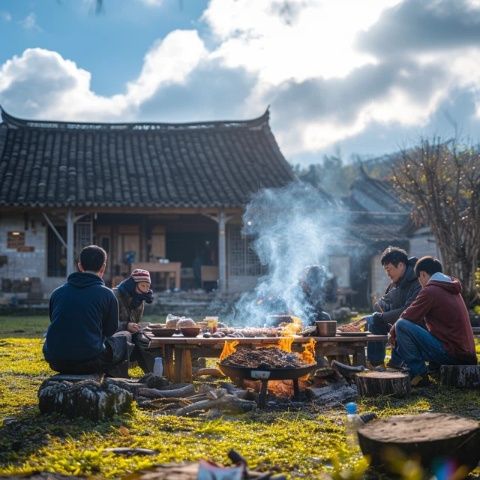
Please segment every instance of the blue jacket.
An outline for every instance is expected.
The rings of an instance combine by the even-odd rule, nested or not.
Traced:
[[[52,292],[49,305],[50,324],[46,335],[46,339],[43,349],[45,359],[50,362],[63,360],[72,361],[85,361],[93,359],[103,352],[105,338],[114,334],[118,327],[118,301],[110,288],[106,287],[102,279],[93,273],[77,272],[69,275],[66,283]]]

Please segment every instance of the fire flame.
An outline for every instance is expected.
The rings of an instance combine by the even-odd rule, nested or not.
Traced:
[[[278,344],[279,348],[285,351],[290,353],[292,350],[292,346],[294,339],[294,335],[299,332],[302,328],[302,322],[299,317],[291,316],[292,322],[284,325],[281,332],[281,337]]]
[[[310,338],[309,342],[304,345],[304,349],[300,356],[305,363],[309,365],[315,363],[315,349],[316,341],[312,338]]]
[[[225,341],[223,349],[220,355],[220,361],[234,353],[236,350],[236,348],[239,343],[238,341]]]

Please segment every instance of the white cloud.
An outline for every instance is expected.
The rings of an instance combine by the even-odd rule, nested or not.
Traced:
[[[29,14],[29,15],[19,22],[22,27],[26,30],[37,31],[41,31],[41,29],[37,22],[36,16],[33,12]]]
[[[358,33],[368,28],[377,21],[383,11],[401,0],[305,0],[292,1],[278,0],[212,0],[203,17],[221,44],[215,54],[231,67],[241,67],[258,74],[261,79],[275,85],[279,84],[290,78],[298,81],[319,77],[325,78],[342,77],[362,65],[376,62],[373,57],[357,50],[355,46],[355,40]]]
[[[12,15],[7,11],[0,11],[0,19],[4,21],[5,22],[10,22],[12,19]]]
[[[0,102],[8,109],[13,105],[12,112],[19,115],[55,119],[78,120],[124,120],[132,117],[140,105],[156,94],[159,89],[174,84],[182,84],[205,57],[206,51],[202,42],[195,31],[173,31],[161,42],[156,43],[145,56],[143,68],[138,78],[127,85],[126,93],[106,97],[97,95],[91,89],[91,74],[55,52],[39,48],[28,49],[19,57],[15,56],[0,68]]]
[[[138,105],[153,95],[160,87],[175,83],[180,84],[186,81],[189,75],[207,56],[207,51],[196,31],[182,31],[178,30],[169,34],[162,42],[158,42],[147,54],[144,59],[144,63],[139,77],[128,85],[127,99],[133,104]]]

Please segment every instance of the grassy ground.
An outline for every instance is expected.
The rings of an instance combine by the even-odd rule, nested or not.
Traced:
[[[48,323],[47,317],[0,317],[0,475],[35,471],[53,471],[58,473],[102,478],[115,477],[159,463],[207,458],[219,462],[227,462],[226,453],[230,448],[235,448],[248,459],[250,466],[265,470],[277,467],[294,479],[316,479],[327,473],[334,478],[355,478],[355,475],[338,474],[339,469],[360,472],[364,463],[359,451],[346,448],[344,432],[344,413],[342,408],[319,411],[271,413],[255,413],[238,416],[229,416],[213,421],[157,415],[153,412],[134,409],[130,414],[102,423],[40,415],[37,406],[37,390],[42,381],[53,373],[43,360],[41,352],[42,336]],[[434,386],[414,393],[408,400],[397,400],[385,397],[359,401],[360,412],[373,411],[380,416],[431,411],[460,414],[480,420],[480,397],[477,392],[461,392]],[[102,452],[107,447],[140,447],[158,450],[158,455],[150,457],[120,457]],[[480,479],[480,468],[470,477]],[[367,472],[366,477],[379,478],[378,474]],[[337,469],[333,466],[338,463],[342,466]]]

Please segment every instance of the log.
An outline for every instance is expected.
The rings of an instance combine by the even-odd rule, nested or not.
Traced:
[[[305,392],[306,396],[317,404],[323,406],[331,406],[355,400],[357,396],[357,391],[356,387],[341,383],[339,384],[334,384],[323,387],[315,388],[317,387],[306,387]]]
[[[133,397],[132,393],[113,384],[101,383],[91,380],[86,380],[74,383],[66,381],[59,381],[48,379],[41,384],[38,392],[39,406],[41,413],[60,413],[72,418],[81,416],[96,421],[103,420],[117,414],[124,413],[130,409]]]
[[[475,389],[480,388],[480,366],[476,365],[442,365],[440,371],[441,385],[463,388],[470,388]]]
[[[411,387],[409,375],[406,373],[385,371],[387,372],[366,371],[356,374],[355,379],[359,395],[370,397],[380,395],[390,395],[401,398],[410,394]]]
[[[453,415],[437,413],[426,413],[417,415],[394,416],[386,419],[375,420],[359,428],[358,433],[359,444],[363,454],[369,456],[373,466],[382,466],[388,470],[394,468],[393,462],[398,464],[399,459],[418,459],[424,468],[430,470],[441,463],[445,465],[462,466],[465,475],[476,467],[480,459],[480,425],[477,421]]]
[[[162,390],[151,388],[139,388],[137,393],[141,396],[149,398],[178,398],[187,397],[195,394],[195,389],[193,385],[189,383],[189,385],[176,389]]]
[[[200,401],[179,409],[176,411],[176,415],[183,416],[198,410],[207,410],[213,408],[215,408],[235,413],[242,413],[256,409],[257,405],[255,401],[244,400],[237,397],[235,395],[225,394],[219,398]]]
[[[225,376],[219,369],[215,368],[201,368],[197,370],[196,370],[193,375],[195,378],[201,376],[210,376],[218,378],[225,378]]]

